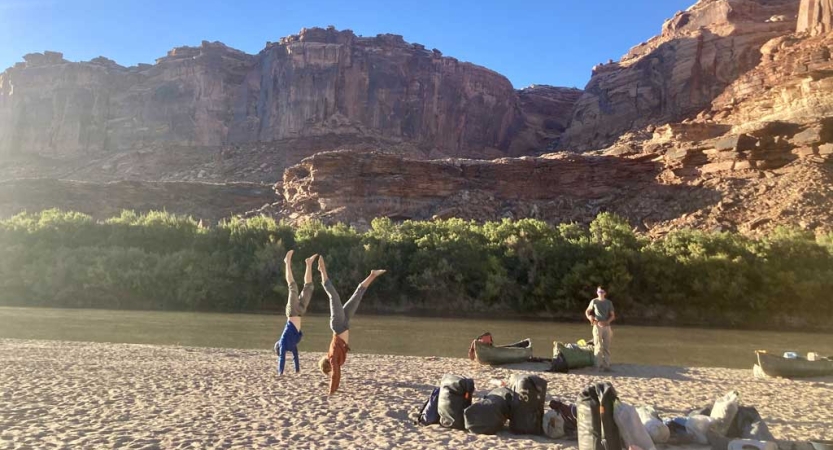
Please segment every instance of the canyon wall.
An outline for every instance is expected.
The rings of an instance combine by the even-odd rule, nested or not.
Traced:
[[[831,31],[833,22],[833,1],[829,0],[801,0],[800,8],[798,18],[797,32],[802,33],[808,33],[812,36],[823,34]]]
[[[251,148],[260,144],[296,139],[329,137],[332,149],[349,140],[377,141],[390,145],[408,143],[406,151],[413,157],[446,156],[496,157],[527,154],[545,147],[566,128],[577,91],[555,88],[516,91],[505,77],[491,70],[441,55],[418,44],[408,44],[399,35],[357,36],[351,31],[313,28],[268,44],[259,54],[253,56],[216,42],[204,42],[198,47],[178,47],[154,63],[125,68],[103,57],[84,62],[68,62],[57,52],[28,54],[24,61],[0,74],[0,156],[33,155],[62,158],[100,156],[115,152],[180,147],[215,149]],[[287,158],[290,164],[324,147]]]
[[[770,39],[794,32],[799,4],[794,0],[701,0],[686,11],[680,12],[664,24],[660,35],[632,48],[620,61],[601,64],[593,68],[593,74],[574,110],[569,128],[561,140],[559,148],[571,151],[580,151],[603,148],[612,143],[625,132],[643,128],[648,125],[680,121],[709,107],[712,101],[740,76],[757,66],[761,59],[761,47]]]

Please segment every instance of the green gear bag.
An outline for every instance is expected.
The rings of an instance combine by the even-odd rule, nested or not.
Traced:
[[[568,344],[556,341],[554,344],[553,358],[557,358],[559,354],[562,355],[569,369],[575,369],[592,366],[595,364],[595,360],[593,347],[589,345],[585,346],[580,346],[577,344]]]

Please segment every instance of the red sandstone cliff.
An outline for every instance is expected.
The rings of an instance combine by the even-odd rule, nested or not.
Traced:
[[[799,11],[797,33],[809,33],[811,36],[815,36],[833,31],[833,1],[829,0],[802,0]]]
[[[254,211],[298,221],[317,219],[363,225],[376,216],[403,218],[460,217],[481,220],[532,216],[554,222],[589,222],[599,211],[614,211],[655,235],[680,227],[757,233],[784,223],[823,233],[831,230],[833,203],[833,12],[829,0],[758,0],[703,0],[665,23],[662,34],[632,49],[620,62],[596,66],[586,92],[537,85],[517,92],[498,74],[407,44],[391,34],[364,39],[342,31],[314,29],[269,45],[258,55],[247,55],[218,44],[178,48],[152,66],[124,68],[102,57],[87,63],[68,63],[55,53],[27,55],[27,61],[0,75],[0,177],[71,176],[81,179],[242,180],[272,182],[284,175],[271,204]],[[560,147],[570,150],[603,149],[604,156],[552,154],[534,158],[501,158],[491,161],[452,159],[421,161],[417,159],[453,156],[497,157],[542,151],[560,137]],[[33,166],[3,161],[2,151],[63,157]],[[131,184],[130,199],[156,194],[157,188]],[[316,152],[335,148],[386,152],[382,153]],[[91,155],[68,161],[65,155]]]
[[[506,78],[490,70],[441,55],[418,44],[408,44],[398,35],[380,35],[372,38],[358,37],[350,31],[313,28],[269,44],[258,55],[249,55],[219,43],[203,42],[200,47],[178,47],[152,64],[125,68],[106,58],[77,63],[65,61],[60,53],[32,54],[0,75],[0,155],[35,155],[51,157],[103,157],[118,151],[174,149],[179,147],[233,150],[294,139],[315,138],[319,145],[305,154],[288,154],[281,163],[293,163],[317,150],[337,147],[348,141],[377,142],[387,146],[404,145],[402,150],[417,158],[432,155],[493,157],[527,154],[541,149],[565,129],[576,96],[574,90],[554,88],[517,92]]]
[[[286,170],[282,181],[276,187],[280,200],[251,214],[264,213],[299,222],[313,219],[330,223],[343,222],[363,228],[375,217],[421,220],[456,217],[481,221],[531,217],[554,223],[576,222],[588,224],[601,211],[616,212],[641,229],[654,235],[660,235],[672,229],[691,228],[740,232],[754,234],[786,224],[822,233],[833,231],[833,165],[812,157],[798,157],[785,148],[782,152],[756,151],[756,138],[747,135],[744,139],[725,138],[710,142],[703,148],[691,148],[668,152],[665,156],[646,154],[635,158],[564,153],[522,158],[504,158],[490,161],[455,159],[424,161],[409,160],[396,155],[344,151],[319,153]]]
[[[687,10],[679,13],[663,25],[661,35],[635,47],[619,61],[594,67],[592,77],[573,112],[571,123],[558,148],[574,151],[597,149],[609,145],[625,132],[643,128],[647,125],[679,121],[709,107],[712,101],[740,76],[757,66],[761,59],[761,48],[769,39],[794,32],[799,4],[796,0],[701,0]]]
[[[697,120],[728,124],[737,132],[767,128],[772,122],[778,122],[796,129],[808,126],[819,129],[824,118],[833,116],[833,59],[830,54],[833,49],[833,34],[830,29],[830,24],[833,20],[833,3],[822,0],[802,0],[796,33],[785,34],[767,42],[761,47],[762,60],[756,67],[744,74],[727,87],[712,103],[711,108],[703,112]],[[793,141],[799,146],[823,144],[828,142],[829,137],[811,142],[801,138]]]

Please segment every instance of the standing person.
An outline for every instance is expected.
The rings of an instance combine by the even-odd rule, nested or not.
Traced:
[[[367,278],[361,282],[347,303],[342,305],[340,298],[328,276],[323,256],[318,259],[318,267],[322,277],[322,284],[329,298],[331,315],[330,324],[333,335],[327,356],[320,358],[319,367],[324,374],[330,376],[329,395],[335,394],[339,386],[341,373],[341,367],[346,361],[347,353],[350,349],[348,345],[349,339],[349,321],[355,313],[366,290],[375,279],[386,272],[386,270],[372,270]]]
[[[284,374],[286,351],[292,352],[294,359],[294,366],[296,374],[300,371],[298,350],[297,346],[303,336],[301,331],[302,317],[306,311],[314,288],[312,276],[312,264],[318,255],[315,254],[305,260],[306,266],[303,288],[299,294],[298,287],[294,279],[291,266],[291,262],[294,250],[289,250],[284,258],[285,268],[285,276],[288,287],[288,298],[286,308],[287,321],[282,334],[276,343],[274,348],[278,358],[278,375]]]
[[[611,324],[615,317],[614,307],[612,301],[606,298],[606,292],[600,285],[597,289],[597,298],[593,299],[586,310],[585,315],[592,325],[593,329],[595,364],[598,369],[608,372],[611,371],[610,366],[610,345],[613,334]]]

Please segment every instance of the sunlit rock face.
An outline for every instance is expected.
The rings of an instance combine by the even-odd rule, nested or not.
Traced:
[[[830,32],[833,26],[833,1],[829,0],[801,0],[798,18],[797,33],[808,33],[812,36],[815,36]]]
[[[760,62],[762,45],[775,37],[795,31],[798,3],[794,0],[701,0],[686,11],[680,12],[663,25],[661,34],[632,48],[619,62],[612,62],[594,67],[591,79],[573,112],[571,124],[561,141],[560,148],[573,151],[598,149],[609,145],[625,132],[649,125],[677,121],[696,114],[708,106],[729,85]]]

